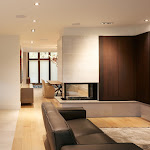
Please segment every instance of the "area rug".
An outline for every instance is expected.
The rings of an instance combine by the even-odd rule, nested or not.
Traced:
[[[33,85],[33,88],[42,88],[42,85],[35,85],[37,84]]]
[[[133,143],[140,147],[144,150],[150,150],[150,128],[101,128],[102,131],[109,136],[118,143]]]

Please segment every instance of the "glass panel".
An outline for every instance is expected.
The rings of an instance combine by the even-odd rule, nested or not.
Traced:
[[[41,60],[40,63],[40,83],[42,83],[41,79],[45,80],[46,83],[48,79],[49,81],[49,60]]]
[[[40,59],[48,59],[49,57],[49,52],[40,52]]]
[[[29,52],[29,59],[38,59],[38,52]]]
[[[67,84],[66,87],[66,98],[69,99],[87,99],[89,95],[88,94],[88,84]]]
[[[51,56],[53,57],[57,57],[57,52],[51,52]]]
[[[29,60],[29,72],[30,82],[33,83],[38,83],[38,60]]]
[[[57,81],[57,64],[52,61],[51,62],[51,80]]]

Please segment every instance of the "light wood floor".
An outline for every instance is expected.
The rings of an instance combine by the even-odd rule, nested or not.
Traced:
[[[35,94],[34,101],[34,105],[32,106],[22,106],[21,109],[19,113],[15,135],[13,143],[12,150],[45,150],[43,140],[43,136],[45,136],[45,130],[43,122],[42,114],[41,109],[41,103],[45,101],[51,101],[56,107],[58,106],[58,102],[54,99],[47,99],[42,97],[42,90],[40,89],[34,89],[34,96]],[[126,117],[128,118],[89,118],[93,123],[99,127],[150,127],[150,122],[147,121],[140,118],[130,118]]]
[[[138,128],[143,127],[150,127],[150,122],[141,118],[137,117],[116,117],[118,118],[114,117],[109,117],[107,118],[89,118],[89,120],[93,122],[97,127],[102,128],[124,128],[131,127],[129,128],[133,127],[135,128],[140,127]]]

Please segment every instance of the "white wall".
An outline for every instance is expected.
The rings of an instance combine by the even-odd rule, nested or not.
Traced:
[[[57,74],[58,81],[59,81],[63,82],[62,71],[62,39],[61,37],[58,41],[57,45],[58,59],[58,71],[57,69],[58,76]]]
[[[20,107],[20,44],[19,37],[17,36],[0,36],[0,109],[19,109]]]
[[[62,50],[62,68],[63,82],[65,83],[76,82],[74,83],[87,82],[99,82],[99,54],[98,37],[96,36],[63,36],[62,43],[63,43]]]
[[[98,55],[99,47],[99,36],[131,36],[143,33],[149,31],[150,31],[150,23],[145,23],[147,24],[142,24],[134,26],[130,26],[110,27],[108,26],[104,27],[80,27],[76,28],[72,27],[68,28],[64,28],[64,32],[63,30],[60,40],[58,42],[58,73],[58,78],[60,81],[67,82],[98,82],[99,71],[98,67],[99,63],[98,58],[99,60],[99,53]]]

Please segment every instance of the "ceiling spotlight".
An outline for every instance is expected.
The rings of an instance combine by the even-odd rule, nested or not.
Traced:
[[[113,22],[103,22],[100,24],[109,25],[113,24]]]
[[[146,19],[143,21],[147,22],[150,20]]]
[[[33,5],[38,6],[41,4],[37,2]]]
[[[31,32],[35,32],[35,29],[31,29]]]
[[[36,20],[33,20],[33,23],[36,23]]]
[[[26,16],[24,15],[16,15],[16,18],[26,18]]]
[[[33,44],[33,41],[31,41],[31,44]]]
[[[80,23],[72,23],[73,26],[77,26],[81,24]]]

